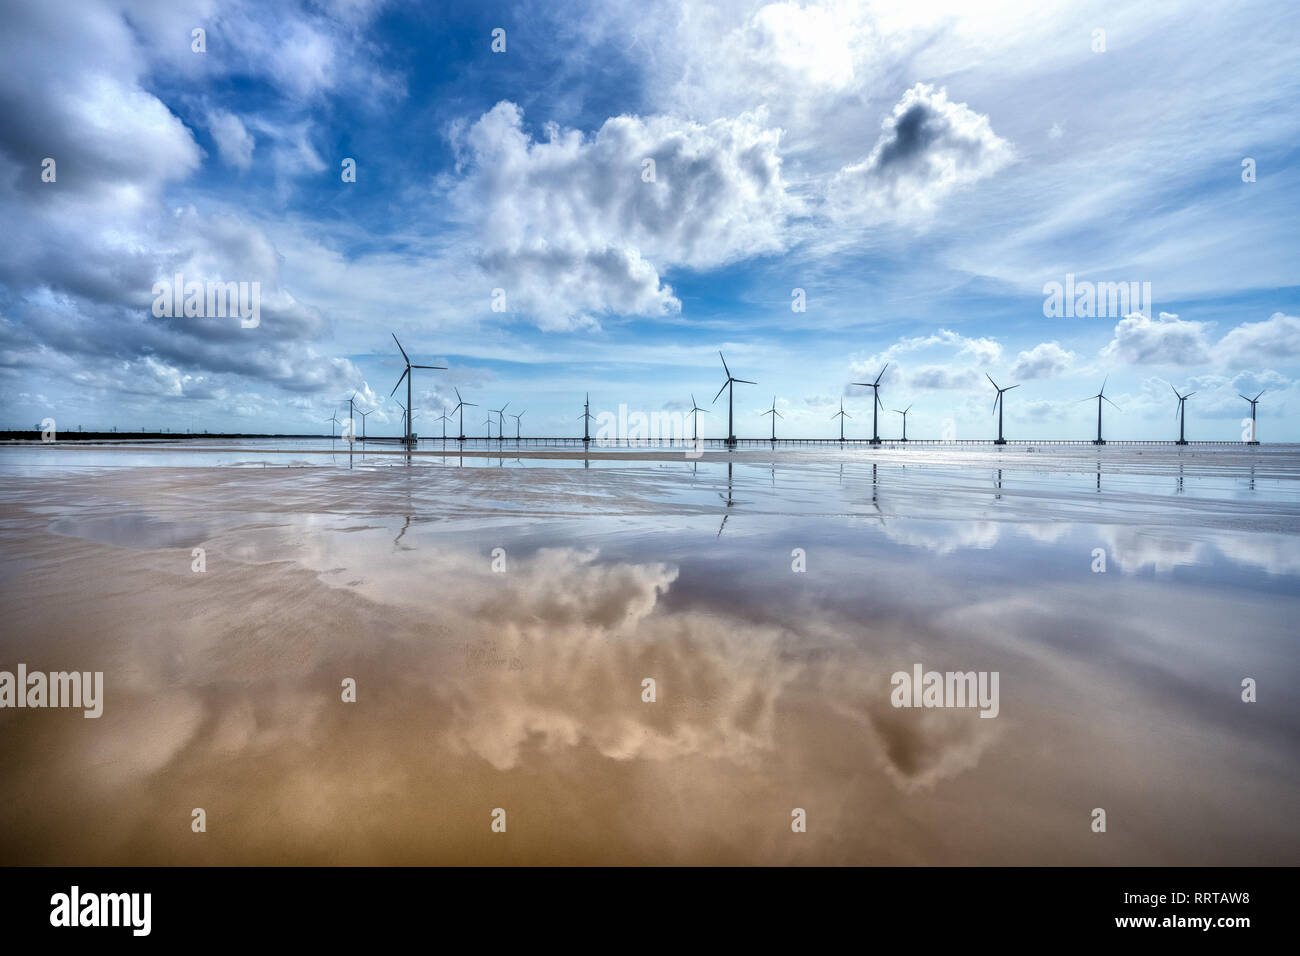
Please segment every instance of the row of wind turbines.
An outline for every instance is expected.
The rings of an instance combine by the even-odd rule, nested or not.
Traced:
[[[391,398],[405,381],[407,388],[407,403],[396,402],[403,412],[403,442],[412,445],[417,441],[412,426],[412,369],[445,370],[447,367],[413,364],[394,333],[394,339],[406,366],[390,394]],[[733,376],[720,350],[725,379],[711,403],[716,404],[724,390],[728,393],[727,445],[733,447],[738,443],[734,429],[734,384],[759,384]],[[880,396],[882,378],[890,365],[887,361],[873,382],[851,382],[853,386],[871,388],[873,392],[873,424],[871,444],[881,444],[878,411],[886,408]],[[446,423],[458,414],[459,434],[455,440],[465,441],[464,409],[480,406],[465,401],[455,387],[457,403],[448,413],[446,407],[435,421],[442,423],[442,439],[447,440]],[[1019,383],[1002,388],[985,372],[996,393],[992,411],[999,418],[996,445],[1007,445],[1003,430],[1005,393],[1020,387]],[[1105,445],[1102,430],[1102,406],[1103,401],[1122,411],[1105,393],[1108,375],[1097,394],[1079,401],[1097,401],[1097,435],[1092,444]],[[1181,394],[1170,385],[1177,399],[1176,417],[1179,423],[1179,437],[1176,444],[1185,445],[1185,408],[1187,400],[1196,393]],[[504,419],[508,401],[499,409],[489,409],[490,414],[484,423],[487,438],[491,439],[492,414],[497,415],[498,439],[504,439]],[[1252,398],[1240,395],[1251,407],[1251,444],[1259,444],[1255,430],[1257,407],[1264,390]],[[776,442],[776,420],[784,417],[777,409],[774,394],[771,407],[760,414],[771,417],[770,441]],[[365,441],[365,418],[377,409],[355,412],[356,392],[348,400],[350,423],[358,413],[362,420],[362,440]],[[587,394],[581,419],[584,424],[583,443],[590,443],[590,398]],[[698,414],[710,411],[697,405],[692,393],[690,415],[693,421],[693,440],[698,442]],[[844,421],[851,416],[844,410],[842,397],[839,410],[830,418],[839,420],[841,441],[845,440]],[[902,416],[902,441],[907,442],[907,415],[911,408],[910,404],[905,408],[891,410]],[[526,411],[510,414],[516,421],[516,440],[521,439],[521,420]],[[332,412],[329,422],[342,424]]]

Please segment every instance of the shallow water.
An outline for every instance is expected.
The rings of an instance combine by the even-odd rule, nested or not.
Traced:
[[[1300,590],[1300,454],[1267,446],[1261,451],[1193,452],[952,450],[761,451],[604,461],[414,459],[298,469],[234,466],[272,457],[256,447],[202,453],[0,448],[0,592],[8,625],[0,642],[0,668],[103,670],[107,703],[98,721],[68,711],[0,709],[0,862],[83,863],[210,862],[1115,863],[1295,863],[1300,844],[1293,812],[1300,782],[1300,711],[1294,627]],[[997,717],[969,708],[895,708],[890,675],[924,669],[999,673]],[[206,808],[208,833],[190,832],[192,808]],[[1242,702],[1242,679],[1258,680],[1258,702]],[[507,810],[507,834],[491,832],[491,811]],[[357,703],[339,699],[344,677],[357,680]],[[807,833],[791,832],[793,809],[807,811]],[[1094,808],[1106,809],[1107,832],[1091,830]],[[194,572],[192,548],[203,548],[207,570]],[[658,699],[641,699],[650,677]]]

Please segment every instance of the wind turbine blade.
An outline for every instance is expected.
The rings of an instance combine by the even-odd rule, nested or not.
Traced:
[[[1198,394],[1194,392],[1192,392],[1185,396],[1182,397],[1184,401],[1189,398],[1196,394]]]
[[[849,418],[853,417],[847,413],[842,413],[845,417]]]
[[[986,372],[986,376],[993,386],[1000,391],[1001,391],[994,381],[995,380],[992,380],[990,375]]]
[[[396,338],[395,334],[392,334],[395,342],[398,346],[405,360],[408,365],[410,364],[409,359],[403,348],[400,343]]]
[[[724,357],[720,350],[719,353],[723,365],[727,375],[730,380],[731,377],[730,372]]]
[[[1103,400],[1110,404],[1118,410],[1122,410],[1123,409],[1107,397],[1102,396]]]
[[[1262,390],[1255,398],[1253,401],[1258,402],[1258,401],[1262,396],[1265,392],[1267,390]]]
[[[732,379],[732,381],[740,383],[751,384],[759,384],[756,382],[748,380],[736,379]]]
[[[393,389],[390,393],[390,398],[394,395],[397,389],[401,385],[403,381],[409,373],[409,369],[405,369]]]
[[[728,386],[731,382],[731,379],[729,379],[724,383],[715,396],[713,403],[716,403],[717,399],[721,394]]]
[[[878,385],[880,381],[888,367],[889,362],[887,362],[877,377],[874,384]]]
[[[777,418],[779,418],[783,419],[784,416],[780,413],[774,409]]]
[[[992,414],[996,414],[997,408],[1002,395],[1001,391],[999,391],[996,396],[993,405],[992,410]]]
[[[459,396],[458,388],[454,387],[454,390],[457,396],[459,402],[463,401],[462,400],[460,394]]]
[[[448,367],[434,366],[416,365],[412,365],[413,368],[427,369],[446,370]]]
[[[1179,395],[1179,394],[1175,388],[1170,384],[1171,389],[1177,397],[1181,400],[1183,396]]]
[[[1252,402],[1252,399],[1251,399],[1246,396],[1239,393],[1239,396],[1248,402]]]
[[[1103,379],[1103,384],[1100,390],[1099,394],[1104,395],[1104,390],[1105,386],[1108,381],[1108,375]]]
[[[874,393],[875,399],[880,408],[884,408],[883,403],[879,397],[878,389],[876,389]]]
[[[1001,390],[1004,392],[1015,388],[1020,387],[1018,383],[1017,385],[1010,386],[1005,389]]]

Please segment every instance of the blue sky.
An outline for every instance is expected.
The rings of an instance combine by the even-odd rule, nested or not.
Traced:
[[[595,411],[682,412],[693,396],[706,407],[721,383],[720,348],[737,375],[737,433],[762,436],[774,394],[780,435],[830,436],[843,397],[852,435],[870,433],[870,391],[855,387],[890,361],[882,396],[888,409],[910,406],[910,436],[990,437],[995,427],[988,376],[1009,385],[1006,428],[1010,437],[1092,437],[1096,406],[1078,402],[1107,379],[1109,437],[1174,438],[1174,388],[1189,391],[1188,437],[1238,439],[1247,395],[1262,390],[1260,438],[1300,441],[1300,287],[1296,222],[1300,210],[1299,11],[1290,3],[1191,4],[693,3],[506,4],[101,2],[23,4],[0,39],[0,216],[14,238],[0,268],[0,424],[28,427],[50,416],[59,426],[315,432],[353,389],[378,408],[367,427],[396,433],[399,413],[387,397],[401,370],[392,331],[417,361],[450,369],[416,374],[417,429],[428,435],[455,387],[482,407],[525,409],[524,434],[573,434],[586,391]],[[155,317],[154,284],[179,272],[189,281],[259,282],[260,324],[248,329],[229,317]],[[1044,287],[1069,275],[1079,283],[1150,283],[1152,302],[1129,312],[1069,318],[1044,315]],[[725,433],[725,394],[701,422],[702,434]],[[44,159],[56,160],[55,181],[42,181]],[[356,161],[356,182],[343,182],[344,160]],[[492,51],[495,29],[505,30],[505,52]]]

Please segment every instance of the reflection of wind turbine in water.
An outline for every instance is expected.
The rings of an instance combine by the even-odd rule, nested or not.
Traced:
[[[1080,402],[1096,399],[1098,403],[1097,420],[1097,437],[1092,443],[1096,445],[1103,445],[1105,442],[1102,436],[1102,401],[1109,403],[1118,410],[1121,408],[1104,395],[1104,389],[1108,379],[1108,375],[1103,381],[1101,389],[1097,395],[1080,400]]]
[[[719,497],[725,501],[728,510],[733,506],[734,502],[732,495],[732,463],[729,459],[727,463],[727,493],[725,497],[719,493]],[[717,536],[720,537],[725,526],[726,521],[729,516],[729,511],[724,512]]]

